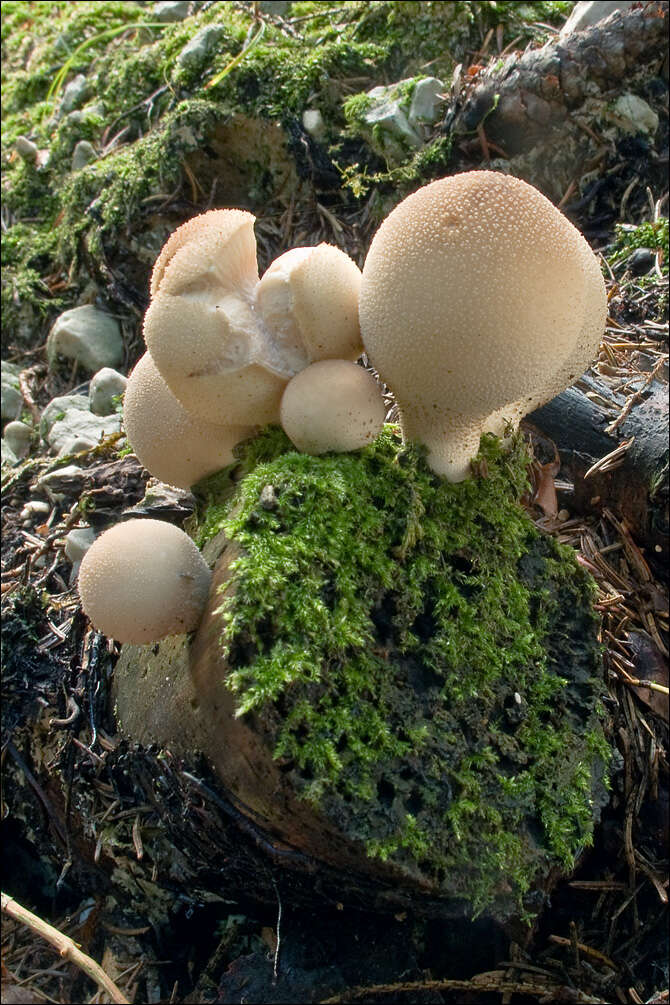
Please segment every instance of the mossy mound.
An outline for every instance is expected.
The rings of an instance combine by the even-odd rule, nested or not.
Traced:
[[[142,308],[148,270],[178,217],[189,216],[213,205],[239,205],[259,213],[282,212],[290,202],[313,204],[315,191],[327,191],[328,205],[345,206],[367,192],[380,171],[381,182],[394,187],[385,200],[393,205],[408,187],[447,169],[450,145],[442,135],[405,157],[393,176],[365,144],[351,136],[343,106],[354,85],[364,91],[376,84],[430,72],[450,76],[456,63],[478,47],[487,30],[504,23],[507,41],[537,38],[533,21],[559,22],[572,5],[559,0],[493,7],[488,3],[338,2],[292,3],[288,22],[260,11],[255,3],[191,3],[191,15],[174,23],[157,23],[150,4],[116,0],[67,2],[2,0],[3,127],[2,136],[3,201],[8,222],[2,236],[4,338],[8,341],[32,342],[36,320],[48,321],[56,311],[77,304],[89,278],[95,279],[118,309]],[[305,109],[318,107],[324,118],[325,136],[316,144],[301,126]],[[93,144],[97,157],[82,168],[73,167],[73,150],[81,139]],[[28,137],[42,153],[37,162],[23,160],[14,147],[20,135]],[[65,100],[67,87],[82,75],[81,92]],[[125,279],[110,284],[110,269]]]
[[[295,453],[281,433],[272,430],[251,444],[243,461],[246,473],[229,503],[217,502],[227,482],[218,475],[198,487],[202,502],[200,545],[222,529],[241,551],[224,585],[220,613],[229,672],[227,686],[235,693],[238,711],[266,741],[294,790],[372,857],[384,860],[449,897],[464,898],[475,911],[534,910],[533,898],[523,896],[550,871],[569,869],[580,850],[590,843],[594,820],[603,801],[608,750],[601,727],[602,672],[592,603],[593,585],[570,551],[539,532],[518,502],[527,485],[527,454],[520,436],[503,446],[493,437],[483,437],[476,477],[454,486],[432,474],[418,448],[402,446],[395,430],[389,426],[372,446],[354,454],[313,457]]]

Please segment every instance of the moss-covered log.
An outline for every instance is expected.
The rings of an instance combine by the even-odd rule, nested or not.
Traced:
[[[116,671],[116,699],[121,728],[136,741],[161,743],[180,753],[202,749],[240,810],[281,842],[326,864],[440,898],[468,913],[484,910],[499,918],[538,909],[537,891],[552,873],[568,868],[589,840],[605,791],[603,784],[607,753],[599,718],[602,683],[589,580],[566,549],[541,536],[518,503],[525,486],[527,457],[519,439],[501,449],[492,437],[483,439],[478,478],[452,486],[431,473],[418,450],[402,448],[391,427],[374,445],[356,454],[313,457],[296,454],[281,433],[269,433],[250,446],[244,465],[249,471],[226,503],[226,477],[207,482],[197,536],[217,563],[214,589],[201,627],[192,640],[172,640],[152,648],[125,647]]]

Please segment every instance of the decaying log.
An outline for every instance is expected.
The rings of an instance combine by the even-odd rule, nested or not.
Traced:
[[[663,64],[668,30],[668,2],[644,3],[625,11],[616,12],[586,30],[553,40],[540,49],[530,51],[521,56],[511,55],[502,65],[493,61],[469,95],[452,123],[455,133],[472,133],[480,123],[485,123],[487,138],[502,146],[509,155],[527,151],[539,141],[545,144],[551,137],[551,133],[573,114],[598,90],[603,94],[643,67],[653,67],[657,73]]]
[[[528,422],[554,441],[559,451],[562,465],[558,478],[560,483],[571,483],[572,488],[561,496],[568,509],[580,513],[601,513],[608,508],[625,521],[635,541],[646,550],[646,559],[667,577],[669,515],[668,510],[668,386],[654,380],[617,429],[607,432],[613,420],[612,406],[618,410],[625,401],[600,381],[586,375],[580,382],[528,416]],[[621,456],[585,477],[597,462],[628,443],[629,447],[621,451]]]

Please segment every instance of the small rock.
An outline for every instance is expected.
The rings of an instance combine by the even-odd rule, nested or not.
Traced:
[[[445,101],[444,84],[439,78],[429,77],[418,82],[415,87],[408,115],[409,123],[413,127],[423,124],[433,124],[439,120],[441,113],[441,108]]]
[[[634,0],[627,2],[610,2],[610,0],[582,0],[576,3],[568,19],[560,31],[560,36],[564,37],[574,32],[581,31],[607,17],[615,11],[624,11],[633,6]]]
[[[84,140],[80,140],[76,145],[73,152],[71,166],[71,171],[78,171],[97,158],[97,153],[91,142]]]
[[[7,465],[12,466],[18,463],[18,459],[9,445],[6,443],[4,437],[0,441],[0,464],[3,466]]]
[[[122,511],[122,517],[150,517],[180,524],[195,510],[195,498],[190,491],[167,485],[154,478],[150,478],[146,485],[144,497],[139,503]]]
[[[176,0],[176,2],[170,2],[170,0],[165,0],[165,2],[159,2],[154,4],[152,15],[153,19],[162,23],[168,23],[180,21],[189,15],[190,4],[189,0]]]
[[[57,318],[47,339],[47,358],[51,367],[59,355],[77,360],[84,369],[93,373],[105,367],[117,367],[123,359],[123,344],[118,322],[108,314],[91,305],[84,305],[66,311]]]
[[[627,268],[636,276],[641,276],[646,274],[653,268],[655,260],[655,255],[650,249],[644,248],[636,248],[629,256],[627,260]]]
[[[22,367],[3,361],[0,368],[0,396],[1,416],[3,421],[16,419],[21,413],[23,406],[23,398],[19,384],[19,376]]]
[[[397,85],[391,87],[379,86],[371,89],[367,94],[374,102],[364,115],[364,120],[367,125],[376,126],[388,134],[388,139],[392,145],[397,145],[398,140],[401,146],[419,148],[422,144],[422,140],[418,133],[411,126],[399,99],[394,96],[396,91]]]
[[[620,96],[615,103],[613,118],[620,129],[632,134],[642,132],[652,135],[656,132],[659,124],[658,116],[645,100],[633,94],[627,93]]]
[[[100,118],[104,118],[106,114],[106,110],[105,105],[101,102],[95,102],[84,107],[83,112],[86,116],[94,116]]]
[[[89,399],[90,411],[96,415],[102,416],[114,414],[119,397],[124,393],[127,383],[127,379],[124,375],[109,367],[105,367],[93,376],[89,389]]]
[[[24,458],[30,451],[32,435],[32,431],[30,427],[24,423],[19,421],[10,421],[4,429],[4,438],[5,442],[10,448],[18,459]]]
[[[273,15],[284,16],[288,11],[291,6],[291,0],[260,0],[259,7],[262,12],[268,14]]]
[[[34,143],[24,136],[19,136],[15,143],[15,148],[20,157],[26,162],[35,163],[38,157],[38,148]]]
[[[55,498],[58,494],[67,493],[80,494],[84,482],[87,474],[83,469],[76,465],[71,464],[57,469],[42,475],[36,482],[37,488],[43,490],[50,496]]]
[[[20,518],[22,522],[23,526],[29,526],[35,519],[47,517],[51,509],[50,503],[39,500],[31,500],[23,507],[20,513]]]
[[[40,436],[46,440],[49,433],[55,422],[63,418],[66,412],[75,409],[86,412],[90,411],[88,395],[71,393],[73,394],[58,396],[52,399],[42,413],[40,423]]]
[[[325,123],[322,114],[318,109],[307,109],[303,112],[302,119],[302,123],[305,131],[311,135],[316,141],[320,141],[323,137],[325,133]]]
[[[278,505],[278,501],[274,486],[267,484],[262,489],[260,495],[260,504],[262,508],[268,511],[271,511],[276,509]]]
[[[75,453],[96,446],[103,438],[121,431],[121,415],[103,416],[97,416],[87,410],[72,409],[65,412],[64,416],[53,424],[46,437],[51,450],[59,456]]]
[[[78,74],[65,88],[61,102],[60,109],[61,115],[67,114],[77,107],[82,102],[87,86],[87,78],[82,74]]]
[[[94,542],[97,536],[94,530],[89,527],[80,527],[72,530],[65,536],[64,552],[66,557],[74,564],[79,564],[84,555]]]
[[[209,24],[198,31],[182,50],[177,59],[178,65],[186,69],[199,69],[215,49],[224,31],[221,25]]]

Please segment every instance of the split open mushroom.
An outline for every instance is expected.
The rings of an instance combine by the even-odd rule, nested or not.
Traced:
[[[506,419],[516,424],[524,413],[555,395],[577,377],[596,354],[606,318],[605,286],[595,256],[580,233],[539,191],[519,179],[489,171],[475,171],[437,180],[400,202],[374,236],[364,267],[359,306],[363,343],[371,361],[397,397],[404,437],[427,445],[430,467],[453,482],[467,477],[484,429],[500,429]]]
[[[145,353],[136,365],[129,378],[124,397],[123,413],[124,427],[131,445],[142,465],[155,477],[171,485],[187,489],[207,475],[225,467],[233,462],[233,447],[254,434],[255,426],[219,426],[189,414],[172,393],[158,371],[149,353]]]
[[[282,393],[288,380],[315,359],[354,357],[362,350],[357,310],[360,271],[344,252],[328,245],[294,250],[277,259],[259,282],[252,214],[238,210],[215,210],[193,218],[172,234],[156,262],[151,281],[151,302],[144,321],[145,342],[163,379],[188,412],[217,424],[241,425],[277,422]]]
[[[346,452],[358,449],[372,442],[382,429],[386,410],[380,389],[371,373],[356,364],[346,360],[324,360],[310,365],[295,376],[287,385],[281,403],[281,422],[284,430],[299,451],[315,455],[330,451]]]
[[[83,608],[97,630],[121,642],[144,644],[195,629],[200,621],[209,593],[211,573],[194,542],[174,525],[152,519],[135,519],[115,525],[97,538],[82,559],[78,580],[78,588]]]

